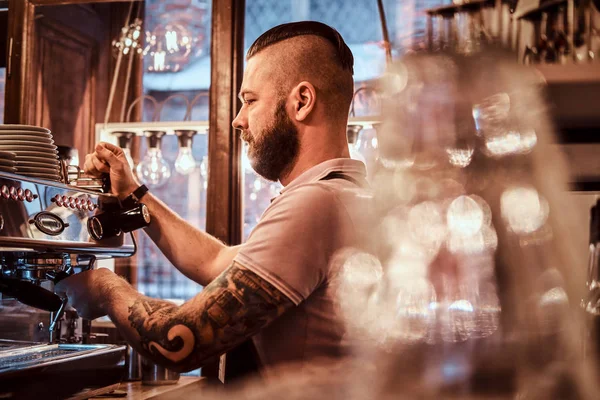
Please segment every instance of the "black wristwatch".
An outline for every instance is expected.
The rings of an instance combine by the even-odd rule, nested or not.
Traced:
[[[142,184],[127,197],[131,197],[135,202],[139,202],[142,197],[149,191],[148,187],[146,185]]]
[[[132,207],[138,204],[140,200],[149,190],[146,185],[141,185],[129,195],[121,202],[122,207]]]

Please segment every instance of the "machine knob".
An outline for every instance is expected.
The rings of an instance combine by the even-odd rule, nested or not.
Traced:
[[[8,199],[10,196],[9,188],[5,185],[2,185],[1,189],[0,190],[3,198]]]
[[[17,197],[19,201],[23,201],[25,200],[25,196],[24,191],[22,188],[18,188],[17,191]]]
[[[143,204],[139,203],[131,207],[122,209],[112,212],[106,212],[93,216],[88,219],[88,231],[91,237],[96,241],[120,235],[123,232],[129,232],[147,226],[150,222],[151,218],[147,206]]]

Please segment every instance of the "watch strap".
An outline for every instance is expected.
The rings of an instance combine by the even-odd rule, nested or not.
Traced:
[[[133,200],[137,202],[149,191],[148,187],[144,184],[141,185],[129,195],[131,196]]]

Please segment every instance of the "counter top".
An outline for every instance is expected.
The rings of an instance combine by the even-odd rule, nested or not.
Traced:
[[[90,398],[96,400],[144,400],[149,399],[160,400],[178,399],[192,397],[205,385],[206,378],[200,377],[195,377],[181,376],[177,384],[156,386],[146,385],[142,385],[141,381],[130,382],[126,382],[107,388],[97,391],[100,393],[107,393]],[[94,394],[89,392],[72,398],[69,400],[76,400],[88,398]]]

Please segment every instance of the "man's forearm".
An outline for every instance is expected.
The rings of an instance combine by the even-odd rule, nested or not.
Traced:
[[[140,294],[124,281],[114,282],[111,286],[111,290],[106,294],[107,302],[105,307],[111,319],[119,331],[134,348],[144,357],[148,359],[177,371],[185,371],[195,369],[202,365],[209,357],[205,360],[200,358],[195,353],[196,337],[188,325],[178,317],[179,307],[171,302],[147,297]]]
[[[144,356],[175,371],[185,371],[197,368],[232,348],[253,335],[293,305],[282,293],[254,273],[239,266],[234,263],[200,293],[180,307],[166,301],[147,297],[137,292],[126,282],[116,276],[104,279],[103,286],[107,289],[100,295],[104,302],[101,306],[125,338]]]
[[[228,247],[212,236],[194,227],[175,213],[156,197],[149,193],[141,200],[148,208],[152,218],[149,226],[145,230],[164,255],[170,260],[173,265],[189,278],[205,286],[223,271],[231,262],[237,253],[237,249]]]

